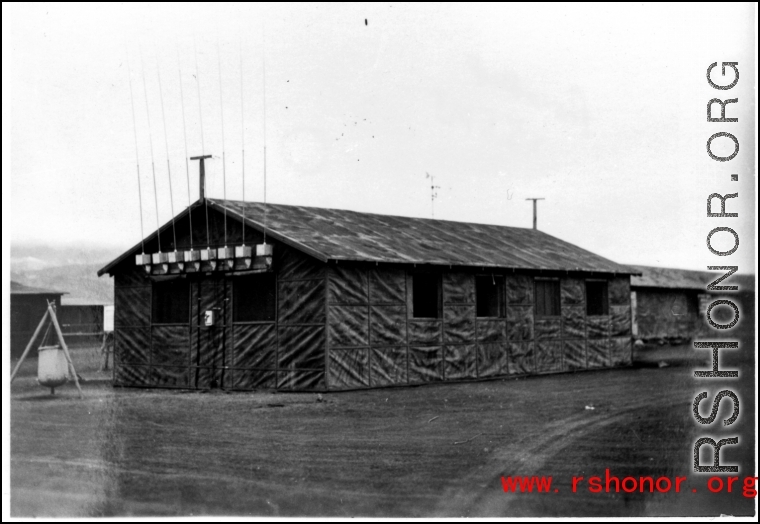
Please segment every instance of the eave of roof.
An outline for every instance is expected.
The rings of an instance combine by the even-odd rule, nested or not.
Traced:
[[[323,255],[298,242],[270,229],[246,216],[245,224],[261,232],[266,231],[267,235],[283,243],[314,257],[323,262],[329,261]],[[97,272],[97,277],[109,272],[115,267],[131,256],[139,252],[142,248],[143,243],[147,243],[155,239],[159,234],[167,230],[172,224],[172,220],[169,220],[157,230],[112,261],[107,264]],[[202,201],[198,200],[174,217],[174,221],[178,221],[184,217],[193,209],[203,204]],[[211,199],[206,199],[209,206],[223,212],[224,207],[218,205]],[[242,216],[234,213],[232,215],[242,221]]]
[[[66,292],[49,289],[41,288],[25,285],[18,282],[12,281],[11,284],[11,295],[60,295],[69,294]]]
[[[62,306],[97,306],[101,307],[111,305],[115,303],[112,301],[106,301],[102,300],[81,298],[73,297],[63,297],[61,303]]]
[[[634,276],[631,281],[631,288],[650,288],[671,289],[698,290],[703,292],[707,292],[706,286],[721,276],[719,272],[712,273],[704,271],[690,270],[684,269],[637,265],[632,267],[640,271],[639,276]]]

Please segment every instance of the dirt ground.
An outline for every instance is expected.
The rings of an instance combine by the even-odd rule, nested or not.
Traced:
[[[723,447],[722,463],[740,465],[739,477],[755,474],[754,342],[747,339],[738,351],[721,351],[721,368],[739,367],[741,378],[719,382],[693,378],[693,370],[709,368],[710,353],[686,346],[640,349],[632,368],[480,382],[323,394],[320,402],[316,394],[192,392],[111,388],[109,374],[97,372],[98,360],[94,348],[79,348],[73,356],[84,379],[84,400],[80,400],[72,383],[60,388],[54,397],[35,383],[36,361],[26,362],[11,389],[11,516],[167,516],[190,515],[442,517],[632,516],[754,514],[755,499],[744,497],[737,483],[732,493],[711,493],[705,488],[710,474],[691,474],[693,444],[698,437],[740,437],[739,445]],[[585,487],[571,492],[571,476],[604,475],[606,467],[614,476],[688,476],[681,493],[590,493]],[[741,403],[740,419],[727,429],[719,421],[730,416],[731,402],[722,401],[715,424],[699,427],[692,414],[693,399],[701,390],[710,392],[700,411],[709,414],[712,396],[726,385],[738,393]],[[553,476],[551,493],[503,493],[501,475]],[[711,459],[710,447],[703,448],[702,465]]]

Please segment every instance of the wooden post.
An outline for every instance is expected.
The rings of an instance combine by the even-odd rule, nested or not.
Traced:
[[[204,155],[202,156],[190,157],[190,160],[200,160],[200,174],[199,178],[200,190],[200,199],[202,202],[205,198],[205,165],[204,160],[212,157],[212,155]]]
[[[532,200],[533,202],[533,229],[537,229],[537,201],[539,200],[543,200],[546,198],[526,198],[526,200]]]
[[[104,355],[106,355],[107,332],[103,331],[103,338],[100,350],[101,360],[101,365],[99,371],[103,371],[107,370],[107,356],[104,360]]]
[[[79,390],[80,398],[83,398],[83,394],[78,379],[77,374],[64,339],[63,334],[59,325],[53,308],[50,302],[48,302],[48,309],[52,321],[55,328],[61,345],[71,370],[76,387]]]
[[[100,351],[102,359],[101,366],[99,371],[107,371],[109,368],[109,356],[111,352],[110,348],[111,344],[111,332],[104,331],[103,337],[103,341],[101,346]]]
[[[49,312],[50,311],[46,310],[39,324],[33,334],[23,353],[16,366],[12,373],[11,382],[12,382],[16,375],[22,363],[26,357],[32,346],[34,342],[38,336],[48,316]]]

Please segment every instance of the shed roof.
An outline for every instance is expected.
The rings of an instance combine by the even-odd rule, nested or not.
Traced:
[[[238,201],[215,199],[207,199],[209,206],[222,212],[226,210],[228,218],[245,221],[246,225],[262,231],[266,227],[267,235],[323,261],[363,261],[367,262],[444,265],[573,271],[629,274],[638,273],[635,269],[612,261],[538,230],[523,228],[376,214],[344,210]],[[139,244],[100,270],[99,275],[109,271],[123,259],[138,252],[140,248]]]
[[[632,267],[638,270],[641,275],[632,277],[631,286],[636,287],[699,290],[706,293],[707,285],[714,281],[725,273],[725,271],[702,271],[637,265]],[[754,290],[754,275],[736,274],[718,285],[739,285],[740,290]]]
[[[95,299],[74,297],[63,297],[61,304],[63,306],[94,306],[103,307],[108,305],[112,305],[115,303],[112,301],[108,301],[99,299]]]
[[[65,292],[48,289],[34,287],[25,285],[15,281],[11,281],[11,295],[59,295],[68,294]]]

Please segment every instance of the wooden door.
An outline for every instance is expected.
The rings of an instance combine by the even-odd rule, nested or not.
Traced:
[[[193,354],[194,368],[191,379],[196,389],[224,388],[229,379],[229,375],[226,371],[228,367],[228,361],[231,356],[231,320],[230,297],[231,285],[222,275],[203,275],[192,283],[193,312],[192,317]]]

